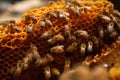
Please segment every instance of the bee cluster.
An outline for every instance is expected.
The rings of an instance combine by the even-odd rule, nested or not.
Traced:
[[[104,45],[113,43],[117,38],[119,35],[120,27],[119,22],[120,24],[120,13],[116,11],[114,11],[113,4],[107,1],[81,1],[74,0],[70,1],[64,2],[59,2],[59,1],[48,6],[37,9],[27,10],[29,11],[25,12],[21,20],[17,22],[13,20],[0,23],[0,49],[1,47],[0,53],[0,59],[2,59],[3,65],[0,67],[4,68],[5,65],[5,69],[1,69],[0,72],[2,76],[0,76],[0,79],[9,78],[9,76],[13,75],[11,79],[15,77],[15,80],[22,80],[21,75],[22,75],[27,71],[32,71],[34,74],[34,69],[30,68],[33,67],[37,69],[37,70],[36,74],[39,75],[38,80],[51,80],[55,79],[57,80],[60,76],[62,72],[68,72],[75,63],[82,63],[86,56],[91,55],[93,56],[100,53]],[[9,61],[14,60],[14,56],[15,58],[14,65],[10,64]],[[6,58],[1,57],[3,55],[10,57],[6,62]],[[8,69],[8,65],[13,68]],[[12,75],[7,75],[9,73]],[[31,74],[33,73],[29,73],[27,74]],[[13,55],[12,57],[10,56]]]

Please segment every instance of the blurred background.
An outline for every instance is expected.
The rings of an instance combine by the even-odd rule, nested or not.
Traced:
[[[27,10],[29,9],[41,7],[46,5],[50,2],[52,1],[52,2],[57,0],[0,0],[0,21],[3,20],[1,21],[5,20],[16,19],[20,19],[22,14]]]
[[[20,19],[22,14],[27,10],[32,8],[36,8],[41,7],[47,5],[49,2],[54,1],[58,1],[56,0],[0,0],[0,22],[1,20],[4,21],[2,20],[16,19]],[[120,7],[119,3],[120,5],[120,0],[108,0],[110,1],[115,5],[115,9],[118,9],[120,12]]]

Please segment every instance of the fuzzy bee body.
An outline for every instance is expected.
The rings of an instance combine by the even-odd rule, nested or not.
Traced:
[[[44,68],[45,80],[49,80],[51,77],[51,71],[49,66],[48,66]]]
[[[64,25],[65,37],[70,38],[71,37],[71,33],[69,32],[71,32],[69,26],[68,25]]]
[[[86,52],[86,47],[87,47],[85,43],[82,43],[80,46],[80,55],[84,55]]]
[[[106,15],[110,15],[110,14],[109,10],[104,10],[104,14]]]
[[[38,19],[37,17],[31,17],[31,18],[34,24],[35,23],[39,20]]]
[[[99,48],[99,41],[96,36],[92,36],[91,39],[93,43],[96,47],[97,48]]]
[[[75,35],[79,37],[80,36],[87,38],[89,36],[87,32],[88,31],[78,30],[74,32]]]
[[[120,33],[120,25],[117,20],[116,17],[115,17],[112,15],[109,16],[112,18],[112,22],[114,23],[114,26],[118,33]]]
[[[52,74],[58,77],[60,76],[60,73],[58,69],[56,68],[52,68],[51,70]]]
[[[20,76],[22,72],[22,69],[20,68],[18,68],[16,69],[14,74],[16,75],[14,76]]]
[[[52,22],[49,20],[45,20],[46,24],[50,27],[53,26]]]
[[[26,21],[31,19],[31,16],[29,15],[25,15],[25,19]]]
[[[28,69],[29,65],[28,63],[24,63],[23,65],[23,69],[26,70]]]
[[[35,61],[35,64],[38,68],[42,63],[43,65],[43,59],[39,58]]]
[[[26,31],[29,35],[33,30],[33,24],[32,24],[28,25],[28,26],[26,30]]]
[[[44,65],[48,63],[49,62],[51,62],[55,59],[51,56],[53,55],[47,54],[45,57],[37,58],[36,63],[35,61],[36,66]]]
[[[103,39],[104,37],[104,31],[102,26],[98,26],[99,36],[100,39]]]
[[[115,11],[114,9],[113,14],[120,18],[120,12],[116,10]]]
[[[51,16],[53,18],[57,18],[57,15],[54,13],[52,13]]]
[[[77,48],[77,44],[78,43],[74,42],[67,48],[67,52],[71,52],[70,53],[74,52]]]
[[[60,53],[64,53],[64,48],[63,50],[64,46],[65,45],[59,45],[61,46],[56,46],[51,48],[50,51],[51,53],[55,53],[59,54]]]
[[[85,10],[89,10],[92,9],[90,6],[83,6]]]
[[[109,23],[111,20],[111,18],[105,15],[98,15],[98,18],[102,20],[104,22]]]
[[[65,60],[64,71],[65,72],[70,70],[70,59],[66,59],[68,60]]]
[[[114,31],[114,22],[110,22],[107,27],[107,28],[110,33]]]
[[[87,50],[88,52],[92,52],[93,50],[93,42],[92,41],[88,41],[87,46]]]
[[[47,41],[48,43],[53,44],[57,42],[65,41],[64,40],[64,36],[60,34],[59,34],[57,35],[56,35],[52,38]]]
[[[29,62],[29,58],[27,57],[26,57],[23,59],[24,63],[28,63]]]
[[[63,14],[67,15],[65,16],[70,16],[70,14],[66,12],[63,12]]]
[[[34,58],[40,58],[40,56],[37,50],[37,49],[36,45],[32,44],[31,45],[32,53]]]
[[[48,31],[42,34],[40,37],[41,38],[45,39],[50,37],[51,35],[52,37],[52,31],[50,31],[52,30]]]
[[[15,76],[20,76],[22,72],[23,64],[23,62],[19,60],[17,64],[17,66],[15,70],[15,74],[14,72]]]
[[[59,17],[65,19],[66,21],[66,15],[62,13],[61,14],[60,12]]]
[[[114,38],[114,39],[118,37],[118,33],[115,31],[111,33],[110,36],[110,37]]]
[[[52,62],[54,59],[52,55],[48,54],[47,53],[46,57],[49,62]]]
[[[40,26],[41,28],[45,27],[45,22],[44,21],[40,21]]]

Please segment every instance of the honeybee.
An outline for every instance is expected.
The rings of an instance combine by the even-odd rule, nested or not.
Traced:
[[[17,68],[15,71],[15,76],[20,76],[20,75],[22,72],[22,68]]]
[[[30,20],[31,18],[31,16],[30,15],[26,15],[24,16],[26,20]]]
[[[69,16],[71,15],[67,12],[63,12],[63,14],[67,15],[65,16]]]
[[[67,48],[67,52],[74,52],[77,48],[77,44],[78,43],[74,42]]]
[[[58,13],[58,14],[62,12],[60,9],[55,9],[54,12]]]
[[[28,62],[32,62],[33,60],[33,55],[34,54],[30,53],[25,57],[28,57]]]
[[[59,17],[64,19],[65,21],[66,19],[66,15],[62,13],[59,13]]]
[[[81,16],[79,12],[80,11],[76,11],[75,13],[76,17],[80,17]]]
[[[38,19],[37,17],[31,17],[31,18],[34,24],[35,23],[39,20]]]
[[[65,37],[70,41],[75,41],[76,39],[76,37],[72,35],[71,34],[70,29],[68,25],[66,25],[64,26],[65,32]]]
[[[118,37],[118,33],[115,31],[110,34],[111,39],[113,39],[113,40],[117,38]]]
[[[50,28],[52,26],[52,22],[49,20],[45,20],[45,21]]]
[[[68,60],[65,60],[64,71],[65,72],[70,70],[70,59],[66,59]]]
[[[107,15],[111,14],[110,13],[109,10],[104,10],[104,14]]]
[[[97,49],[99,46],[99,41],[96,36],[92,36],[91,39]]]
[[[74,12],[76,11],[75,7],[70,5],[68,5],[68,9]]]
[[[68,37],[72,34],[70,34],[70,29],[68,25],[65,25],[64,27],[65,31],[64,29],[65,33],[65,36]]]
[[[99,26],[98,25],[99,36],[102,40],[104,36],[104,32],[103,27]]]
[[[47,53],[46,57],[48,61],[48,62],[52,62],[54,59],[52,55],[48,54]]]
[[[46,41],[49,42],[47,43],[53,44],[60,41],[64,41],[64,36],[60,34],[59,34],[57,35],[56,35],[52,38]]]
[[[23,61],[19,60],[17,64],[17,66],[15,72],[15,76],[20,76],[20,75],[22,72],[23,65]]]
[[[109,23],[111,20],[111,18],[105,15],[98,15],[98,18],[102,20],[104,22]]]
[[[38,52],[37,47],[33,44],[31,42],[31,48],[33,55],[34,58],[40,58],[40,56]]]
[[[28,63],[24,63],[23,65],[23,69],[26,70],[28,69],[29,65]]]
[[[26,31],[28,34],[32,32],[33,30],[33,24],[30,24],[30,26],[29,24],[26,30]]]
[[[41,28],[45,27],[45,22],[44,21],[40,21],[40,26]]]
[[[23,58],[24,63],[28,63],[29,62],[29,58],[28,57],[24,57],[26,58]]]
[[[86,12],[88,10],[83,7],[85,6],[83,6],[79,8],[79,13],[81,14]]]
[[[58,69],[56,68],[52,68],[51,71],[52,74],[58,77],[60,76],[60,73]]]
[[[23,61],[19,60],[17,64],[17,68],[22,68],[23,66]]]
[[[87,47],[85,43],[82,43],[80,47],[80,54],[83,55],[86,53],[86,47]]]
[[[27,58],[26,56],[23,60],[23,68],[24,70],[28,69],[29,65],[29,63],[33,61],[32,57],[27,56]]]
[[[50,16],[50,12],[48,10],[44,16],[45,19],[42,20],[46,20],[47,19],[45,18]]]
[[[64,53],[64,48],[63,50],[64,46],[65,45],[59,45],[61,46],[56,46],[51,48],[50,51],[51,53],[55,53],[59,54],[60,53]]]
[[[116,10],[115,11],[114,9],[113,14],[120,18],[120,12]]]
[[[51,71],[49,66],[48,66],[44,68],[45,80],[49,80],[51,77]]]
[[[90,10],[92,8],[89,6],[84,6],[85,11],[86,10]]]
[[[43,65],[43,59],[39,58],[37,58],[35,62],[35,64],[38,68],[42,63]]]
[[[74,32],[75,36],[81,36],[85,37],[85,38],[89,36],[87,32],[88,31],[78,30]]]
[[[41,35],[40,38],[44,38],[45,39],[50,37],[50,35],[51,37],[53,32],[50,30],[46,32]]]
[[[92,41],[88,41],[87,46],[87,50],[88,52],[92,52],[93,50],[93,42]]]
[[[52,13],[51,16],[53,18],[57,18],[57,15],[54,13]]]
[[[110,33],[114,31],[114,22],[110,22],[107,27],[107,29]]]
[[[120,30],[120,25],[117,20],[115,16],[111,15],[110,16],[112,19],[113,24],[114,22],[114,26],[119,33]]]
[[[35,61],[36,66],[44,65],[48,63],[49,62],[51,62],[55,59],[51,56],[53,55],[48,54],[43,58],[37,58],[36,63]]]

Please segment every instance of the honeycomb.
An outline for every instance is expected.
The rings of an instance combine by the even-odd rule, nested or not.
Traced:
[[[59,76],[63,72],[69,71],[71,67],[72,67],[77,63],[82,63],[88,55],[95,56],[96,54],[100,55],[102,53],[102,49],[105,49],[106,44],[108,46],[115,42],[118,37],[120,28],[119,24],[118,24],[120,19],[118,16],[119,12],[115,13],[114,10],[114,6],[111,2],[105,1],[82,1],[76,0],[74,1],[59,1],[55,3],[50,4],[47,6],[40,8],[35,9],[31,9],[25,12],[22,17],[21,20],[17,21],[13,20],[3,21],[0,25],[0,59],[0,79],[3,80],[54,80],[58,80]]]

